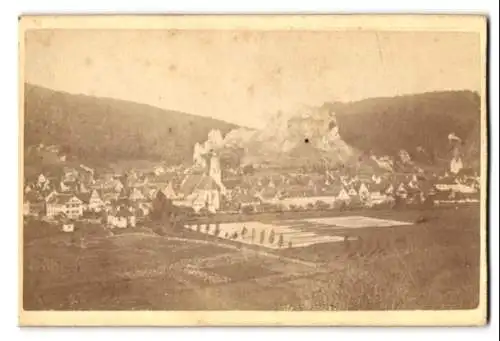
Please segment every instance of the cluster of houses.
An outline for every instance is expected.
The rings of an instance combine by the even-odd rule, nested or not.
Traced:
[[[99,218],[111,228],[135,227],[138,220],[149,215],[153,206],[152,202],[160,193],[176,206],[190,207],[194,212],[244,211],[249,208],[255,212],[269,206],[278,207],[283,210],[292,210],[296,208],[309,209],[313,207],[330,208],[354,206],[370,207],[401,202],[412,204],[430,203],[434,205],[453,203],[478,202],[479,178],[464,169],[453,159],[450,171],[441,175],[416,173],[404,174],[393,173],[345,175],[328,171],[324,174],[283,173],[279,172],[267,174],[239,175],[235,178],[224,178],[218,156],[212,152],[189,168],[175,167],[171,169],[159,166],[147,171],[130,170],[124,174],[106,173],[96,176],[93,169],[82,165],[78,167],[63,167],[58,174],[40,174],[32,179],[26,179],[24,193],[24,214],[67,223],[74,220],[90,218]]]
[[[225,194],[225,189],[222,183],[219,159],[214,155],[204,168],[192,167],[188,169],[170,169],[159,166],[148,172],[130,171],[123,174],[105,173],[99,176],[94,176],[94,171],[90,168],[83,165],[79,167],[65,167],[56,174],[39,174],[35,179],[25,179],[23,212],[25,216],[34,216],[53,221],[60,221],[63,225],[69,221],[91,218],[99,218],[105,221],[109,227],[123,228],[136,226],[138,220],[149,215],[153,206],[153,201],[160,193],[172,201],[175,205],[191,207],[196,213],[204,208],[214,213],[220,210],[221,196]]]
[[[370,207],[400,203],[411,204],[433,204],[474,202],[478,200],[479,190],[479,180],[477,176],[459,173],[455,174],[451,172],[440,175],[405,174],[389,173],[379,175],[371,174],[348,176],[335,176],[331,174],[326,174],[322,176],[300,175],[298,181],[282,175],[269,175],[247,183],[242,182],[230,188],[227,204],[234,209],[249,207],[258,211],[263,204],[271,204],[286,210],[296,207],[307,208],[320,204],[324,207],[338,207],[359,206]]]

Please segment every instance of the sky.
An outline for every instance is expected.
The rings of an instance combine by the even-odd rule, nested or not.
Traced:
[[[371,97],[390,96],[440,90],[480,90],[481,76],[479,35],[472,33],[436,32],[298,31],[220,31],[118,30],[34,30],[26,32],[25,49],[25,82],[67,92],[128,100],[173,110],[220,119],[245,126],[258,128],[266,125],[266,118],[278,112],[292,112],[305,105],[317,105],[334,101],[353,101]]]

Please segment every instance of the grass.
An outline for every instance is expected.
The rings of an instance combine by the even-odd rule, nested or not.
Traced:
[[[350,212],[351,215],[367,215],[398,220],[412,220],[424,215],[427,219],[421,223],[406,227],[388,228],[356,229],[343,232],[359,239],[341,243],[320,244],[304,248],[269,251],[275,254],[317,263],[317,269],[261,255],[251,248],[235,249],[237,243],[217,241],[234,247],[230,249],[214,243],[215,239],[190,231],[175,233],[177,237],[206,240],[206,245],[168,238],[172,233],[160,237],[145,229],[107,231],[101,226],[77,226],[76,233],[62,233],[54,226],[37,222],[29,222],[24,228],[24,308],[28,310],[52,309],[61,310],[126,310],[141,309],[164,310],[352,310],[405,309],[469,309],[477,306],[479,289],[479,211],[477,206],[457,209],[444,209],[428,211]],[[222,280],[210,282],[215,276]]]

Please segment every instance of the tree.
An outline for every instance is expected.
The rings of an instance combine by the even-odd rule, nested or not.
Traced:
[[[275,231],[273,230],[271,230],[269,237],[269,244],[273,244],[275,240]]]
[[[152,206],[151,216],[153,220],[159,220],[168,219],[173,211],[173,204],[171,200],[166,197],[162,191],[158,191],[153,201]]]
[[[281,249],[283,247],[284,243],[284,239],[283,234],[280,234],[279,237],[278,241],[278,245]]]

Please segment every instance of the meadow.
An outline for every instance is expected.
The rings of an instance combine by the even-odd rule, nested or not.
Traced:
[[[344,237],[342,241],[321,243],[300,247],[267,248],[224,239],[187,229],[168,232],[161,236],[146,227],[110,231],[100,225],[82,225],[73,233],[61,233],[57,227],[36,221],[26,222],[24,229],[23,276],[23,303],[26,310],[241,310],[368,310],[391,309],[470,309],[478,305],[480,248],[479,207],[446,208],[446,209],[365,212],[349,212],[354,216],[366,216],[414,223],[406,226],[335,228],[335,234]]]

